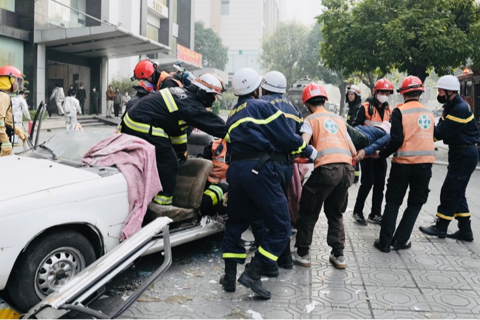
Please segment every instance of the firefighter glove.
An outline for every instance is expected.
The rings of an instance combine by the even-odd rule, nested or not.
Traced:
[[[0,157],[3,156],[7,156],[12,154],[12,146],[10,142],[4,142],[1,144],[1,148]]]
[[[179,165],[181,165],[185,163],[187,159],[188,154],[186,150],[185,152],[179,153],[177,153],[177,158]]]

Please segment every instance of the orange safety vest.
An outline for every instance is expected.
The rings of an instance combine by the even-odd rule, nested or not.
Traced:
[[[404,141],[402,145],[394,154],[392,160],[393,163],[409,164],[430,163],[434,163],[435,158],[434,139],[434,118],[432,112],[420,103],[416,101],[411,101],[397,107],[402,114],[402,122],[404,138]]]
[[[369,102],[365,102],[361,105],[364,106],[365,114],[365,121],[363,125],[376,126],[377,126],[381,125],[383,121],[390,121],[391,116],[391,112],[389,107],[385,107],[383,119],[382,118],[377,110],[374,106],[372,106],[373,112],[371,116],[369,111],[370,107],[370,103]]]
[[[212,148],[212,156],[213,168],[209,175],[208,180],[212,183],[226,182],[226,172],[229,166],[225,162],[225,158],[227,150],[227,146],[225,141],[221,139],[217,139],[213,141]],[[224,146],[220,153],[216,152],[217,149],[220,144]]]
[[[313,131],[312,140],[312,145],[318,152],[317,158],[314,162],[314,167],[316,168],[323,165],[333,163],[352,163],[352,158],[347,138],[348,136],[345,121],[339,116],[324,110],[320,111],[317,111],[305,119],[311,126]]]
[[[174,78],[173,75],[164,71],[162,71],[159,78],[157,82],[157,87],[160,88],[161,84],[168,78],[170,77],[169,81],[170,80],[171,80],[175,81],[178,85],[179,87],[183,87],[183,86],[182,82]]]

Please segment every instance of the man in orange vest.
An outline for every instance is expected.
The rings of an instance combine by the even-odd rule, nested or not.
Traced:
[[[426,203],[429,191],[428,185],[432,175],[432,165],[435,159],[434,140],[434,118],[432,112],[418,101],[421,95],[425,91],[421,80],[414,76],[408,76],[403,80],[402,85],[398,92],[403,95],[405,103],[397,106],[392,113],[391,137],[389,143],[380,151],[376,151],[375,158],[386,158],[393,153],[392,164],[386,194],[386,204],[381,225],[380,238],[374,241],[374,246],[382,252],[390,252],[391,247],[395,250],[407,249],[411,247],[410,237],[415,223],[422,206]],[[395,229],[398,212],[408,188],[410,188],[407,207],[396,230]]]
[[[312,146],[317,150],[317,156],[314,162],[314,170],[302,189],[299,217],[297,223],[296,247],[298,248],[294,256],[295,264],[309,268],[311,264],[309,253],[309,249],[312,242],[313,233],[323,204],[328,223],[327,244],[333,248],[329,260],[337,269],[346,269],[346,260],[343,253],[345,246],[345,233],[343,221],[343,216],[348,188],[353,184],[354,176],[354,168],[352,164],[352,156],[356,156],[356,150],[348,134],[345,121],[339,116],[329,112],[323,107],[328,98],[326,92],[322,86],[312,83],[305,87],[302,96],[302,100],[312,114],[305,119],[301,130],[303,140],[307,143],[311,141]]]
[[[368,217],[368,222],[376,224],[381,224],[382,219],[381,212],[387,167],[386,159],[380,159],[366,158],[360,162],[362,174],[361,177],[361,182],[353,212],[353,216],[356,222],[361,225],[367,225],[363,212],[365,202],[373,185],[372,204],[371,211]],[[389,81],[385,79],[379,79],[375,84],[373,91],[373,97],[367,99],[358,110],[357,115],[352,125],[354,127],[359,125],[378,126],[384,121],[390,121],[391,112],[387,101],[390,95],[393,94],[393,84]]]

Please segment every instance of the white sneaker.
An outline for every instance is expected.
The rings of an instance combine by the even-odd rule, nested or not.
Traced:
[[[309,267],[311,266],[311,262],[310,259],[309,254],[308,254],[304,256],[299,256],[297,252],[295,252],[293,259],[295,263],[296,264],[303,267]]]
[[[346,260],[344,256],[335,257],[333,254],[331,254],[329,260],[332,264],[333,265],[338,269],[345,269],[346,267]]]

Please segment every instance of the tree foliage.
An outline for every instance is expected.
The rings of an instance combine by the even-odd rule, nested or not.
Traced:
[[[220,70],[224,70],[227,62],[228,62],[228,47],[224,46],[222,41],[220,37],[216,34],[214,30],[210,28],[206,28],[203,21],[197,21],[195,24],[195,42],[194,46],[196,52],[202,54],[202,59],[203,67],[215,68]]]
[[[317,21],[323,24],[322,33],[324,37],[324,44],[321,49],[321,57],[330,68],[340,70],[345,77],[354,74],[362,76],[370,74],[371,78],[389,73],[392,69],[418,76],[423,82],[434,67],[438,75],[451,73],[452,69],[465,65],[468,57],[480,62],[480,54],[477,49],[480,37],[480,27],[478,23],[478,4],[473,0],[402,0],[365,0],[361,1],[343,0],[323,0],[323,5],[327,8]]]

